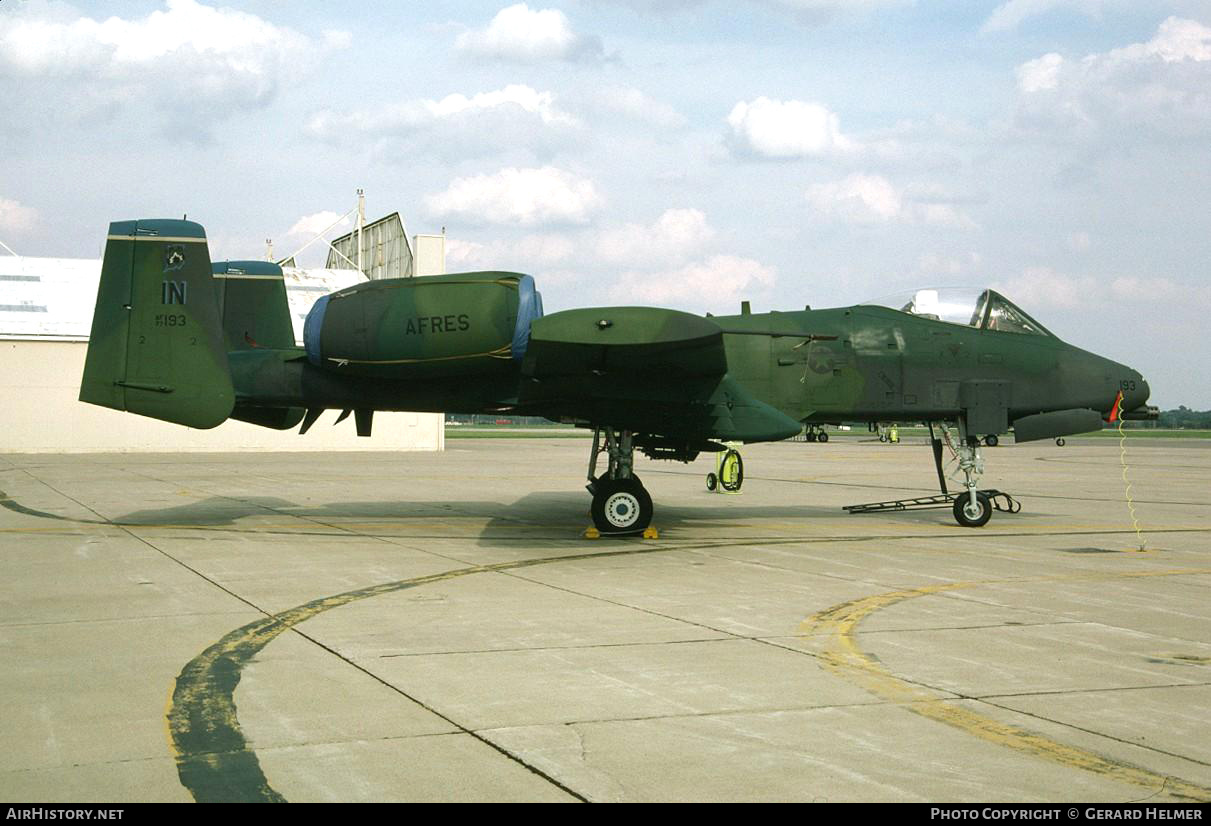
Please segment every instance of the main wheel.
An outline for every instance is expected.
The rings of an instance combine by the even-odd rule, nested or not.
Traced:
[[[640,533],[650,525],[654,510],[651,498],[644,487],[635,479],[599,480],[597,491],[593,498],[591,512],[595,527],[604,535],[624,535]]]
[[[992,505],[990,497],[985,493],[977,492],[977,506],[972,509],[969,495],[965,493],[958,496],[954,501],[953,512],[955,518],[959,525],[965,527],[981,527],[989,521],[992,513]]]
[[[1063,447],[1065,444],[1065,440],[1062,436],[1058,438],[1056,438],[1055,442],[1058,447]]]
[[[827,432],[821,431],[818,435],[818,441],[822,443],[827,443],[829,440],[829,436]]]
[[[999,442],[998,436],[994,434],[990,434],[985,437],[984,442],[986,446],[992,448],[997,446]]]
[[[814,431],[808,431],[805,438],[807,442],[816,442],[818,437]]]

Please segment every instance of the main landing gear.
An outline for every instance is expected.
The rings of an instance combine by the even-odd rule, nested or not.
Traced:
[[[634,444],[631,431],[616,431],[610,427],[595,429],[588,474],[589,483],[586,487],[593,496],[590,512],[596,529],[603,535],[623,536],[641,533],[650,525],[654,511],[652,500],[633,470]],[[600,476],[595,476],[599,455],[603,453],[607,454],[607,470]]]

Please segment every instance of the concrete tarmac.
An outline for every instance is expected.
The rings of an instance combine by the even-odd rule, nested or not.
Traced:
[[[1211,790],[1211,440],[1128,439],[1126,458],[1139,534],[1133,527],[1117,441],[1080,439],[987,449],[983,486],[1012,492],[1024,506],[976,530],[956,526],[949,509],[849,515],[845,504],[931,495],[937,484],[927,444],[886,445],[850,436],[826,444],[786,443],[745,447],[745,483],[740,495],[711,494],[703,486],[711,456],[689,465],[637,459],[637,470],[655,501],[659,539],[584,539],[589,498],[583,489],[588,441],[573,439],[451,440],[443,454],[0,455],[0,695],[3,699],[0,798],[11,801],[470,801],[1209,801]]]

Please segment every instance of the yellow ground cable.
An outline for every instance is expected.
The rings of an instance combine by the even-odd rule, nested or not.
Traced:
[[[1120,461],[1122,468],[1122,478],[1125,485],[1125,496],[1139,545],[1138,550],[1142,552],[1147,550],[1145,541],[1136,514],[1136,510],[1131,493],[1132,485],[1128,478],[1128,467],[1125,457],[1126,453],[1125,448],[1126,434],[1124,428],[1124,420],[1122,414],[1122,393],[1116,398],[1115,411],[1117,422],[1117,428],[1120,438]]]

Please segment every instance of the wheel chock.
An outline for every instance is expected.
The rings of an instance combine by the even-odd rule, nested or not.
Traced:
[[[601,535],[599,530],[594,527],[588,527],[583,533],[583,537],[587,539],[599,539]]]
[[[654,527],[650,526],[644,530],[643,535],[643,539],[659,539],[659,534],[658,530]]]

